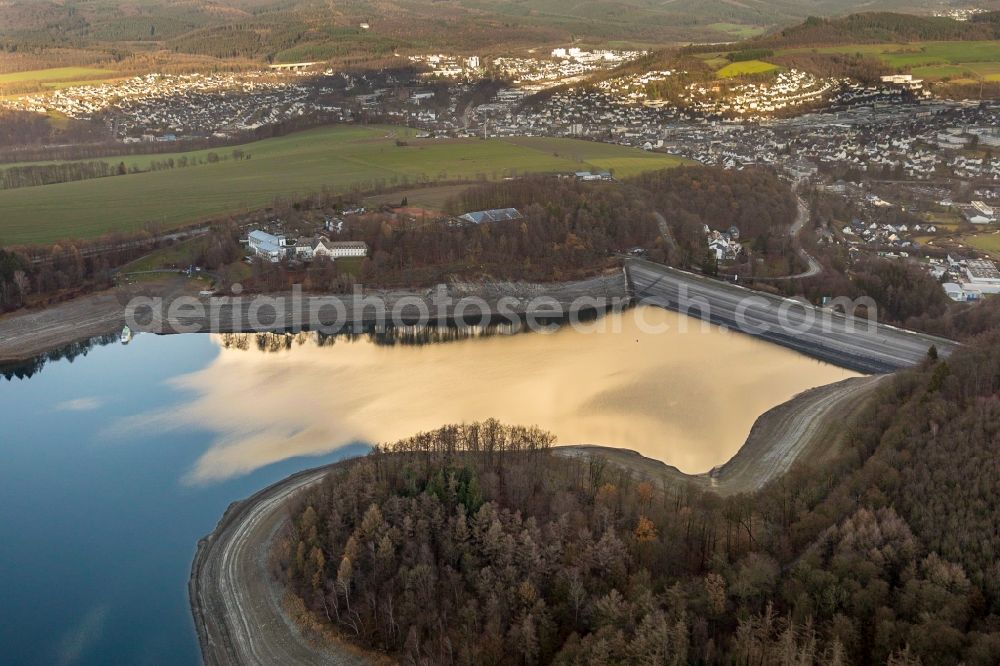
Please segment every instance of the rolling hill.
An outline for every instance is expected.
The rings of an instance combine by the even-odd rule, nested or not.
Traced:
[[[118,62],[147,53],[162,52],[225,59],[241,58],[259,61],[340,60],[377,59],[400,51],[447,50],[485,53],[551,44],[575,42],[587,45],[655,47],[695,42],[732,42],[796,24],[811,16],[843,16],[855,11],[925,11],[942,5],[938,0],[810,0],[751,0],[711,3],[695,0],[586,0],[570,4],[557,0],[355,0],[333,3],[316,0],[138,0],[118,4],[107,0],[8,0],[0,4],[0,73],[49,66],[93,65],[102,62]],[[818,31],[830,31],[830,24],[809,23],[780,32],[781,39],[805,42]],[[952,21],[936,20],[943,33],[937,39],[949,39]],[[885,30],[875,28],[869,39],[885,38]],[[983,6],[1000,8],[1000,2],[991,0]],[[936,21],[919,19],[929,25]]]

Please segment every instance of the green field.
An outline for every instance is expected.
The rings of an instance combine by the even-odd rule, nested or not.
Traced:
[[[760,26],[734,23],[719,22],[710,24],[707,27],[724,34],[736,40],[743,40],[759,36],[765,32],[765,28]]]
[[[222,214],[266,206],[277,197],[292,198],[327,189],[338,193],[446,180],[495,179],[516,175],[606,169],[621,177],[680,164],[679,158],[613,145],[567,139],[529,138],[484,141],[477,139],[417,140],[405,128],[342,126],[312,130],[240,146],[251,158],[207,163],[208,151],[106,159],[146,168],[151,160],[181,159],[200,162],[194,166],[43,186],[0,191],[0,244],[47,243],[62,239],[91,237],[117,230],[136,230],[151,222],[169,228]],[[213,152],[228,156],[234,148],[222,148]],[[407,146],[398,146],[396,139],[405,139]]]
[[[731,78],[741,76],[759,74],[775,71],[780,68],[776,65],[760,60],[748,60],[742,61],[734,62],[723,67],[716,72],[717,78]]]
[[[408,207],[415,207],[435,211],[443,211],[447,202],[469,188],[470,184],[454,184],[450,185],[432,186],[418,188],[414,188],[366,197],[362,203],[367,206],[391,205],[395,206],[400,204],[403,198],[407,198]]]
[[[995,232],[991,233],[986,233],[964,236],[961,237],[961,242],[969,246],[991,254],[996,256],[1000,256],[1000,232]]]
[[[82,80],[88,79],[92,81],[113,76],[114,72],[105,69],[81,67],[62,67],[46,69],[0,74],[0,87],[7,85],[37,82],[50,87],[56,87],[67,82],[83,82]]]
[[[859,54],[878,58],[891,67],[910,71],[916,76],[932,80],[948,79],[964,79],[1000,81],[1000,41],[943,41],[906,44],[854,44],[814,49],[821,53],[838,53]],[[778,53],[800,53],[813,51],[813,49],[791,49]]]
[[[145,256],[131,262],[121,269],[122,273],[151,271],[168,267],[183,268],[192,262],[196,256],[201,250],[205,243],[204,236],[176,243],[167,247],[161,248]]]

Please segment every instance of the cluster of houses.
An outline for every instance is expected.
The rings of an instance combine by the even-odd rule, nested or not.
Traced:
[[[889,173],[894,179],[931,180],[956,178],[972,182],[1000,181],[1000,153],[995,157],[986,152],[994,140],[1000,141],[1000,108],[996,103],[971,104],[942,102],[928,102],[852,108],[833,113],[812,113],[765,123],[739,122],[678,123],[660,132],[664,150],[707,164],[736,168],[757,164],[796,169],[803,176],[813,176],[820,168],[827,171],[842,168],[873,174]],[[974,144],[983,151],[979,156],[969,151]]]
[[[323,99],[331,90],[312,78],[315,73],[296,70],[269,70],[182,74],[151,74],[95,85],[74,86],[43,93],[0,99],[0,107],[42,113],[57,113],[79,119],[105,116],[116,136],[126,142],[165,140],[167,135],[199,137],[225,136],[283,122],[307,114],[322,113],[335,116],[345,113],[341,107],[328,105]]]
[[[852,245],[864,244],[874,248],[908,250],[918,248],[917,243],[911,239],[911,235],[929,235],[937,233],[938,229],[934,224],[915,224],[911,225],[868,222],[855,218],[849,225],[845,225],[841,230],[844,238]]]
[[[792,69],[777,74],[772,81],[740,84],[723,88],[721,84],[712,85],[703,83],[690,84],[687,92],[680,100],[689,108],[707,115],[728,115],[768,117],[775,113],[820,102],[848,82],[830,78],[821,78],[802,71]]]
[[[621,99],[608,94],[579,90],[555,92],[528,110],[519,108],[519,104],[505,101],[506,91],[500,91],[494,100],[475,109],[474,120],[482,129],[482,135],[493,137],[522,136],[557,136],[587,138],[626,145],[641,146],[647,142],[656,142],[663,137],[664,126],[680,118],[677,107],[652,107],[639,104],[623,103]]]
[[[537,90],[579,79],[600,70],[609,69],[642,56],[643,51],[616,51],[608,50],[588,51],[574,47],[553,49],[549,57],[522,57],[502,56],[484,60],[478,56],[464,56],[440,54],[408,55],[409,62],[422,65],[426,68],[424,77],[475,81],[494,74],[530,89]]]
[[[894,74],[881,76],[881,82],[886,85],[897,87],[908,92],[913,94],[918,97],[930,97],[932,93],[924,87],[923,80],[914,78],[912,74]]]
[[[248,235],[248,248],[253,255],[274,263],[287,259],[308,262],[322,258],[334,261],[338,259],[368,256],[368,245],[361,241],[333,241],[321,236],[292,240],[260,230],[255,230]]]
[[[528,90],[536,91],[580,80],[598,71],[611,69],[617,66],[641,57],[645,52],[641,51],[587,51],[575,48],[555,48],[547,58],[500,57],[492,59],[491,68],[501,76]]]

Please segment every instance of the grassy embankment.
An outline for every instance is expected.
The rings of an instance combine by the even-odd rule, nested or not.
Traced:
[[[233,148],[103,159],[147,170],[151,161],[186,158],[193,166],[34,187],[0,191],[0,242],[7,244],[45,243],[67,238],[96,236],[107,232],[135,230],[152,221],[167,229],[217,215],[265,206],[278,197],[292,198],[324,189],[340,192],[449,180],[494,179],[529,173],[563,173],[584,170],[607,169],[623,177],[680,164],[679,158],[612,145],[567,139],[525,138],[485,141],[477,139],[416,140],[408,130],[395,127],[338,127],[317,129],[240,146],[250,159],[232,159]],[[210,151],[227,159],[208,163]],[[401,138],[408,145],[396,145]]]

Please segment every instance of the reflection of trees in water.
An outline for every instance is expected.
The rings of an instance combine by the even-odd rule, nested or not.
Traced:
[[[219,335],[223,348],[245,351],[254,350],[271,353],[291,350],[308,342],[320,347],[332,346],[339,342],[350,342],[365,341],[378,346],[417,346],[461,341],[470,339],[530,333],[531,329],[522,317],[515,322],[505,318],[497,321],[475,324],[450,322],[442,325],[387,326],[380,330],[374,324],[359,330],[345,328],[334,333],[308,332],[296,332],[227,333]],[[608,314],[594,309],[577,312],[573,318],[582,322],[596,320]],[[538,317],[538,323],[546,326],[554,324],[561,326],[569,323],[566,317]]]
[[[115,333],[95,337],[85,340],[72,343],[25,361],[0,364],[0,374],[8,380],[29,378],[40,372],[47,363],[63,360],[71,362],[77,358],[86,355],[91,349],[119,342],[121,338],[120,334]]]
[[[329,347],[341,342],[365,341],[378,346],[418,346],[513,334],[528,331],[523,325],[507,322],[480,326],[461,325],[388,327],[380,331],[374,329],[360,332],[344,331],[331,334],[302,332],[296,333],[230,333],[221,335],[222,346],[227,349],[246,351],[254,350],[269,353],[287,351],[309,342],[320,347]]]

